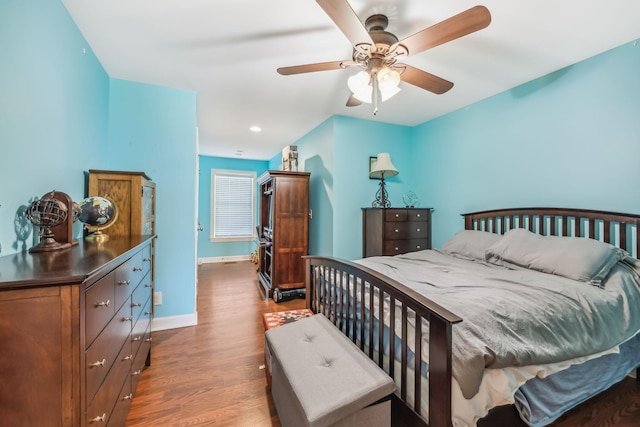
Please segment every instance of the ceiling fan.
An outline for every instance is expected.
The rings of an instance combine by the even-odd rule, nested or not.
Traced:
[[[350,107],[360,105],[364,102],[374,103],[374,115],[378,110],[378,98],[384,101],[400,91],[399,82],[403,81],[436,94],[442,94],[453,88],[453,83],[442,78],[398,61],[405,56],[416,54],[485,28],[491,23],[491,15],[485,6],[476,6],[420,31],[402,40],[385,30],[388,24],[388,17],[378,13],[367,18],[363,26],[359,18],[346,0],[317,0],[317,2],[353,45],[352,59],[277,68],[278,74],[288,75],[357,67],[363,70],[348,79],[348,84],[351,94],[346,105]]]

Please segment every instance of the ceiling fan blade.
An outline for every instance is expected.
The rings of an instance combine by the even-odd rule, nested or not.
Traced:
[[[406,47],[411,55],[418,53],[456,39],[487,27],[491,21],[491,15],[487,8],[479,5],[422,30],[396,43]]]
[[[348,0],[316,0],[325,12],[334,22],[345,35],[353,46],[364,43],[373,45],[374,43],[366,29],[347,1]]]
[[[436,94],[443,94],[452,88],[454,84],[451,82],[429,73],[406,64],[402,64],[405,69],[401,76],[401,80],[405,82],[421,88]]]
[[[346,105],[348,107],[353,107],[358,106],[362,104],[362,101],[359,100],[352,95],[354,94],[351,94],[348,99]]]
[[[316,63],[296,66],[282,67],[278,68],[277,72],[282,75],[289,75],[305,73],[312,72],[332,70],[341,69],[347,68],[352,61],[331,61],[333,62]]]

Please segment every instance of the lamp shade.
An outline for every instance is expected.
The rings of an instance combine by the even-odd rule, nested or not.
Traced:
[[[370,171],[369,176],[372,178],[380,179],[384,177],[389,177],[394,176],[399,174],[398,170],[395,167],[391,162],[389,153],[378,153],[377,159],[375,167]]]

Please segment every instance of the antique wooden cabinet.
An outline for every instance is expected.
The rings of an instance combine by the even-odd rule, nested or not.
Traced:
[[[260,246],[259,280],[268,296],[272,296],[275,289],[277,299],[278,292],[282,290],[304,288],[305,273],[303,256],[308,254],[309,185],[310,173],[306,172],[288,172],[271,170],[266,172],[258,179],[260,198],[259,204],[258,227]]]
[[[363,208],[363,257],[394,255],[426,249],[431,249],[431,208],[420,209],[412,208]]]
[[[151,246],[154,236],[113,236],[105,242],[82,241],[76,246],[65,250],[30,254],[24,253],[0,257],[0,341],[2,345],[0,361],[0,424],[10,426],[86,427],[96,425],[123,426],[142,368],[150,363],[152,269]]]
[[[139,234],[148,235],[155,234],[155,184],[144,172],[111,171],[99,170],[89,170],[88,177],[88,196],[105,196],[114,201],[118,208],[118,220],[105,231],[109,235],[122,235]]]

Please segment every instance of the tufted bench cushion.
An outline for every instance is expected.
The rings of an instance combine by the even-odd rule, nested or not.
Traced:
[[[389,396],[396,390],[393,380],[364,354],[323,315],[315,315],[310,317],[266,331],[266,341],[271,353],[272,393],[281,424],[285,427],[314,426],[390,426],[390,401],[384,398]]]

